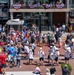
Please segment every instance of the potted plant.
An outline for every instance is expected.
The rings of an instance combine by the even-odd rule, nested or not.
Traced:
[[[72,68],[70,64],[62,64],[61,65],[62,71],[65,66],[66,65],[67,65],[67,66],[69,70],[69,75],[71,75]]]

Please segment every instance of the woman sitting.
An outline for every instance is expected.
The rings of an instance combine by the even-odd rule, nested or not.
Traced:
[[[37,64],[35,69],[34,69],[33,73],[38,74],[42,75],[41,74],[40,64]]]

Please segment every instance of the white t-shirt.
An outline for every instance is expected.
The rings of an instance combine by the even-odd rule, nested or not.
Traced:
[[[65,25],[63,23],[62,27],[65,28]]]
[[[38,52],[39,56],[39,58],[44,57],[45,54],[44,51],[43,52],[42,50]]]
[[[31,50],[28,54],[29,59],[33,59],[33,52]]]
[[[74,43],[74,38],[72,38],[72,42]]]
[[[56,48],[58,47],[54,46],[53,45],[52,49],[54,53],[56,52]]]
[[[56,54],[52,53],[50,55],[50,59],[53,60],[54,60],[56,56],[54,55]]]
[[[29,53],[29,48],[30,47],[26,46],[25,45],[24,50],[26,53]]]
[[[56,51],[55,54],[56,58],[57,57],[60,55],[59,51]]]
[[[39,73],[41,71],[39,67],[36,67],[34,71],[34,73]]]
[[[65,57],[70,58],[70,52],[69,52],[65,50]]]
[[[33,42],[32,47],[32,49],[35,49],[35,44]]]
[[[60,31],[59,30],[59,28],[56,28],[56,32]]]

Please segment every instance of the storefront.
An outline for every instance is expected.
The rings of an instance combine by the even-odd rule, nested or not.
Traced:
[[[31,24],[36,24],[38,28],[41,26],[41,30],[51,30],[53,24],[57,25],[59,22],[61,26],[63,23],[68,24],[68,20],[69,16],[68,18],[69,14],[69,0],[11,0],[10,2],[11,6],[10,10],[9,8],[10,16],[11,18],[9,19],[15,19],[20,18],[18,19],[23,19],[24,21],[24,25],[28,26],[29,28],[33,25]],[[41,16],[41,20],[40,20],[39,16]],[[46,8],[46,7],[48,4],[49,6]],[[45,4],[45,8],[44,6]],[[39,22],[41,21],[41,23]],[[33,6],[30,6],[31,5]]]
[[[13,17],[14,19],[21,18],[19,19],[24,19],[25,23],[24,21],[24,25],[30,28],[32,25],[32,24],[36,24],[39,29],[39,21],[40,23],[39,18],[39,14],[41,17],[41,29],[44,30],[50,30],[52,25],[52,13],[42,13],[44,12],[40,13],[36,12],[37,13],[31,12],[32,13],[27,12],[29,13],[13,13]]]

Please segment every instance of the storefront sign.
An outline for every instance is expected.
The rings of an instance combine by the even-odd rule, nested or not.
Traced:
[[[21,8],[21,4],[14,4],[13,7],[14,8],[17,10]]]
[[[64,5],[63,3],[59,4],[56,4],[56,8],[61,9],[65,6]]]

